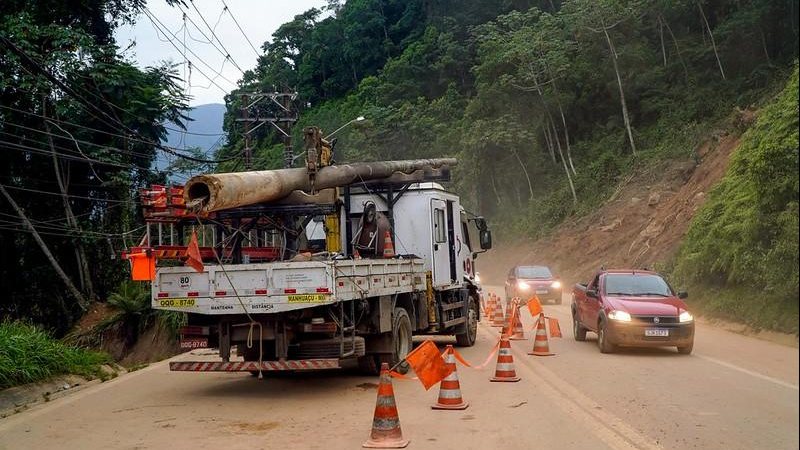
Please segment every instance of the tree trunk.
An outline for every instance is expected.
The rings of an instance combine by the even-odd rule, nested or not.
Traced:
[[[532,187],[532,182],[526,167],[516,150],[512,149],[513,154],[517,160],[526,178],[529,189],[530,197],[532,198],[534,194]]]
[[[682,56],[679,46],[678,42],[669,24],[663,18],[663,16],[659,16],[661,21],[667,29],[672,39],[680,62],[684,70],[685,76],[687,84],[689,80],[689,76],[688,69]]]
[[[603,25],[603,32],[605,35],[611,53],[611,57],[617,80],[620,96],[623,118],[629,139],[633,155],[636,156],[637,154],[636,148],[633,136],[626,102],[621,77],[619,70],[617,58],[617,54],[607,28]]]
[[[723,80],[727,79],[726,78],[723,67],[720,60],[712,30],[711,30],[705,14],[703,9],[698,1],[697,5],[706,28],[709,34],[710,39],[716,60]]]
[[[495,173],[490,173],[490,179],[492,188],[494,193],[497,200],[497,204],[499,207],[502,203],[502,199],[498,190],[495,179],[494,174]]]
[[[555,156],[554,144],[553,144],[549,126],[545,126],[543,129],[543,133],[550,156],[553,164],[557,163]]]
[[[71,229],[79,233],[81,230],[71,207],[67,193],[68,177],[62,174],[60,165],[54,145],[50,126],[46,118],[47,110],[46,105],[43,109],[44,121],[53,161],[55,176],[61,197],[67,223]],[[94,293],[89,264],[84,247],[78,234],[74,239],[76,261],[78,265],[79,280],[82,290],[90,300],[94,300]]]
[[[553,78],[553,87],[556,100],[563,126],[567,153],[567,159],[571,170],[573,174],[577,174],[571,155],[571,146],[569,136],[568,129],[562,104],[559,97],[559,92],[555,82],[555,78]]]
[[[553,129],[553,138],[555,139],[565,174],[566,174],[573,198],[574,203],[577,204],[578,201],[571,174],[566,162],[558,136],[558,132],[555,123],[551,116],[549,122]]]
[[[664,30],[664,25],[661,19],[661,17],[659,14],[658,19],[659,33],[661,48],[663,59],[663,64],[666,69],[667,65],[667,57],[665,48],[664,33],[663,28]]]
[[[759,25],[759,32],[761,40],[762,46],[768,65],[772,66],[771,59],[769,53],[765,35],[762,28]]]
[[[0,192],[6,199],[22,220],[26,229],[30,232],[37,243],[53,267],[66,286],[69,291],[76,299],[79,307],[85,311],[88,309],[88,301],[81,291],[79,291],[61,267],[51,252],[48,247],[23,211],[8,193],[3,185],[0,183]]]

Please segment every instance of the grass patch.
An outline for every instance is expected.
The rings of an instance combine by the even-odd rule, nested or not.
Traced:
[[[73,374],[89,377],[104,377],[101,366],[111,361],[106,354],[67,345],[53,338],[50,334],[38,327],[16,321],[5,321],[0,324],[0,389],[43,380],[56,375]]]

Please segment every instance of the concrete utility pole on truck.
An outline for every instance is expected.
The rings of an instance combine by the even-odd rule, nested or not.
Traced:
[[[448,181],[455,158],[349,164],[319,168],[311,181],[305,168],[204,175],[191,178],[184,187],[157,187],[142,193],[149,240],[131,252],[149,254],[159,259],[180,259],[193,229],[200,238],[199,253],[204,265],[202,272],[180,265],[157,267],[152,285],[152,308],[188,312],[190,324],[182,329],[181,344],[184,348],[218,347],[219,361],[184,361],[171,363],[171,370],[202,371],[235,371],[298,370],[340,367],[341,360],[354,359],[368,373],[377,373],[381,363],[398,364],[412,348],[412,334],[455,335],[458,345],[471,346],[475,342],[479,317],[480,287],[476,280],[474,261],[478,253],[491,248],[491,235],[482,217],[468,217],[457,195],[447,192],[438,182]],[[324,239],[315,250],[304,231],[314,219],[324,224]],[[359,257],[352,243],[374,242],[376,238],[382,251]],[[389,227],[384,235],[370,227],[370,215],[379,214],[388,219]]]

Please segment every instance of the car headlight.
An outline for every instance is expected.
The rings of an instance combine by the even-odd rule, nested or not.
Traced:
[[[517,288],[521,290],[525,291],[530,289],[530,285],[527,283],[523,281],[519,281],[517,284]]]
[[[608,315],[609,318],[616,321],[625,322],[631,322],[632,319],[630,314],[624,311],[612,310]]]
[[[692,322],[694,318],[693,318],[692,314],[687,311],[683,311],[679,316],[679,322],[682,323]]]
[[[562,285],[560,281],[554,281],[551,285],[552,288],[555,289],[559,289],[563,286]]]

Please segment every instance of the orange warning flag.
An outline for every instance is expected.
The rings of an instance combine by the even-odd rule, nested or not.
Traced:
[[[156,265],[155,257],[152,253],[148,254],[148,252],[144,252],[140,253],[137,253],[126,255],[131,264],[131,277],[133,281],[151,281],[155,279]]]
[[[204,272],[204,267],[200,253],[196,232],[193,231],[190,241],[187,248],[186,255],[187,257],[186,264],[192,267],[198,272]]]
[[[527,306],[532,316],[536,317],[543,312],[539,297],[535,295],[529,299],[527,303]]]
[[[554,318],[548,317],[548,327],[550,331],[550,337],[553,338],[557,337],[560,338],[562,337],[562,333],[560,327],[558,319]]]
[[[448,367],[436,345],[431,340],[427,340],[407,355],[405,359],[413,369],[426,390],[438,383],[453,372],[453,367]]]

